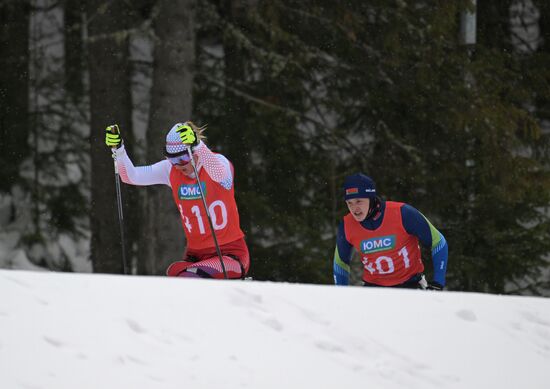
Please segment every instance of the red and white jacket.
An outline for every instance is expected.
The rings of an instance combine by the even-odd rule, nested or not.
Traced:
[[[240,227],[239,215],[234,196],[233,176],[234,168],[225,156],[213,152],[202,142],[193,150],[198,157],[197,169],[199,177],[200,187],[195,176],[187,176],[175,168],[167,159],[148,166],[134,166],[123,146],[116,150],[116,159],[118,168],[122,181],[128,184],[141,186],[154,185],[167,185],[172,189],[173,197],[180,214],[184,231],[187,239],[188,249],[193,250],[198,250],[215,246],[200,194],[201,189],[204,194],[218,242],[221,245],[241,239],[244,235]]]

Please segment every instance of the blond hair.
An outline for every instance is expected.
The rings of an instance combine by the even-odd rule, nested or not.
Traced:
[[[199,141],[203,141],[207,139],[205,135],[204,134],[205,129],[206,131],[207,125],[208,124],[199,127],[194,123],[191,121],[187,121],[186,124],[188,124],[192,129],[195,133]]]

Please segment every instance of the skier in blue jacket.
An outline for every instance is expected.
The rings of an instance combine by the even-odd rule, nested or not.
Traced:
[[[350,262],[354,248],[360,255],[364,270],[362,278],[365,286],[386,286],[442,290],[445,285],[445,279],[448,255],[448,246],[443,234],[436,229],[425,216],[408,204],[391,201],[385,201],[378,197],[374,181],[366,175],[359,173],[347,177],[343,185],[345,201],[350,211],[339,225],[333,263],[334,282],[338,285],[349,285]],[[431,249],[433,268],[433,281],[427,282],[423,274],[424,266],[422,261],[419,243]]]

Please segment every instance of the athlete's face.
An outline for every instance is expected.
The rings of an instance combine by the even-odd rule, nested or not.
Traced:
[[[172,158],[173,159],[168,158],[175,168],[183,173],[188,176],[190,176],[194,173],[193,167],[188,158]],[[198,157],[197,155],[193,155],[193,157],[195,161],[195,163],[198,163]],[[187,157],[187,155],[182,156]]]
[[[346,200],[346,203],[350,212],[356,221],[361,222],[365,219],[368,213],[370,205],[370,198],[356,198],[354,199]]]

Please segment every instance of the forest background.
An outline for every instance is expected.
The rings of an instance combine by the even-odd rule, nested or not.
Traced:
[[[30,267],[62,271],[122,272],[122,253],[112,157],[104,142],[104,127],[118,122],[128,151],[137,166],[162,160],[165,134],[174,123],[190,119],[207,126],[207,144],[228,157],[235,166],[235,193],[252,259],[251,275],[257,280],[332,284],[332,261],[337,223],[346,212],[340,188],[345,175],[361,171],[373,177],[383,198],[406,202],[423,212],[449,242],[448,289],[457,290],[550,296],[550,2],[542,0],[414,1],[392,0],[310,1],[271,0],[133,0],[0,0],[0,264],[7,268]],[[132,274],[163,275],[168,263],[181,258],[185,243],[179,216],[167,188],[122,186],[126,251]],[[360,283],[360,260],[353,260],[354,283]],[[430,273],[429,252],[423,253]]]

